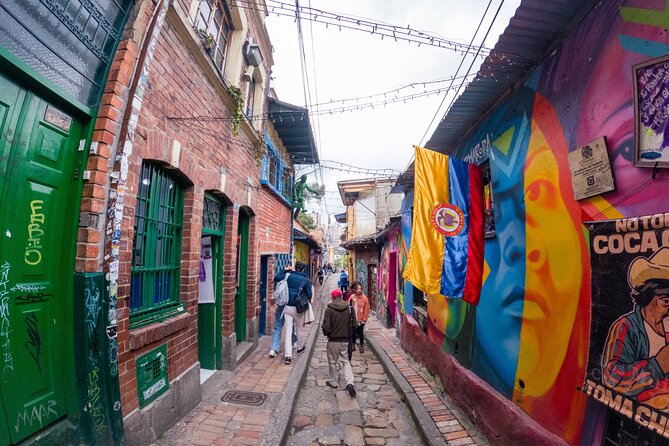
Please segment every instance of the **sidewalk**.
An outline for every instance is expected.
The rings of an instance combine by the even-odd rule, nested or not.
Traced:
[[[367,342],[378,357],[387,373],[399,389],[414,415],[417,425],[430,445],[443,445],[456,446],[475,445],[486,446],[490,444],[483,435],[447,396],[443,393],[438,382],[401,348],[399,341],[395,334],[395,329],[385,329],[375,315],[370,315],[366,328],[366,334]]]
[[[260,338],[256,350],[239,366],[233,372],[225,371],[218,371],[202,385],[202,402],[192,411],[164,434],[155,444],[160,445],[236,445],[276,445],[280,444],[290,418],[291,411],[300,382],[306,370],[313,349],[315,333],[318,328],[321,315],[321,305],[324,294],[329,300],[329,290],[336,286],[337,279],[336,275],[330,275],[321,288],[316,281],[315,288],[314,310],[316,318],[315,322],[305,326],[307,340],[306,351],[300,355],[293,354],[293,362],[289,365],[283,364],[283,353],[272,359],[268,355],[271,342],[271,334]],[[266,399],[257,406],[242,404],[241,399],[236,403],[224,402],[220,399],[230,390],[257,392],[265,395]]]

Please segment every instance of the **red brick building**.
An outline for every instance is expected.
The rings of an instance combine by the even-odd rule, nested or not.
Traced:
[[[222,1],[177,0],[156,2],[137,1],[128,21],[107,82],[93,136],[85,177],[76,260],[77,271],[105,271],[110,302],[109,328],[117,337],[109,349],[110,360],[117,368],[120,397],[126,443],[147,445],[200,401],[200,369],[235,368],[239,342],[253,342],[269,329],[265,321],[274,321],[265,304],[273,269],[290,257],[292,162],[306,163],[318,161],[306,110],[268,99],[272,49],[264,24],[265,8],[240,9]],[[283,121],[281,117],[298,114],[308,119]]]

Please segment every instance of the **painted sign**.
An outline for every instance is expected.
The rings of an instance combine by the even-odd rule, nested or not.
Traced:
[[[665,56],[641,63],[633,67],[634,82],[635,116],[635,165],[655,166],[656,162],[665,167],[669,166],[669,139],[666,135],[669,124],[669,56]]]
[[[596,140],[568,154],[568,159],[575,199],[579,200],[601,194],[609,191],[614,190],[614,183],[606,145],[604,138],[601,137]]]
[[[431,214],[431,223],[437,231],[445,236],[454,236],[459,234],[464,228],[465,220],[463,212],[457,206],[447,203],[436,205]]]
[[[199,265],[199,296],[198,303],[202,304],[207,303],[215,303],[215,296],[213,279],[212,256],[212,244],[211,237],[203,237],[201,241],[201,256]]]
[[[646,216],[587,223],[591,242],[592,311],[590,349],[586,378],[582,390],[589,396],[659,435],[669,438],[669,431],[666,427],[666,413],[669,409],[669,311],[669,213]]]

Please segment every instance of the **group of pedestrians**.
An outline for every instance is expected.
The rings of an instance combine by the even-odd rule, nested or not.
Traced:
[[[328,338],[327,351],[330,378],[325,383],[330,387],[339,388],[339,375],[338,362],[342,366],[347,392],[353,398],[356,394],[353,374],[350,362],[358,338],[360,342],[359,352],[364,354],[364,328],[369,316],[370,309],[369,300],[363,293],[363,288],[361,282],[354,282],[348,290],[348,278],[346,275],[346,289],[337,289],[331,291],[332,302],[326,308],[321,331]],[[286,302],[275,301],[278,305],[275,314],[275,323],[269,356],[275,358],[280,350],[282,330],[284,333],[284,362],[290,365],[294,346],[298,355],[306,350],[303,327],[305,312],[301,311],[300,299],[303,293],[312,301],[313,295],[312,283],[304,272],[306,266],[301,262],[296,262],[295,268],[289,267],[275,275],[274,282],[278,285],[274,295],[281,295],[280,285],[283,281],[287,287],[287,295]],[[342,279],[340,275],[339,286],[342,288]],[[321,275],[319,271],[319,281],[322,285]],[[343,270],[342,275],[347,274]]]

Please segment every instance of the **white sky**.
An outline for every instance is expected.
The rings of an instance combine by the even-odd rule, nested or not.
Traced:
[[[303,25],[304,40],[312,104],[344,98],[373,95],[411,83],[437,80],[453,76],[463,56],[451,50],[384,38],[359,31],[342,29],[304,20]],[[361,167],[405,169],[413,154],[413,144],[426,143],[451,100],[453,92],[448,96],[433,125],[427,130],[445,93],[409,101],[390,104],[369,110],[313,116],[311,120],[321,160],[334,160]],[[337,0],[302,0],[299,5],[344,14],[433,33],[468,45],[488,4],[488,0]],[[272,15],[271,10],[266,22],[274,49],[273,86],[280,100],[301,106],[305,106],[296,23],[294,18]],[[326,191],[327,210],[331,214],[343,212],[344,208],[338,195],[336,182],[347,179],[364,178],[365,175],[323,169]],[[505,0],[484,46],[492,48],[507,25],[521,0]],[[480,44],[501,1],[493,0],[475,43]],[[323,222],[327,223],[324,203],[310,202],[308,209],[323,213]],[[458,75],[464,75],[472,60],[468,55]],[[320,176],[309,174],[309,182],[321,182]],[[483,59],[479,57],[471,71],[475,73]],[[307,166],[297,172],[312,172],[313,166]],[[448,87],[448,82],[425,88]],[[421,86],[414,89],[417,94],[425,89]]]

